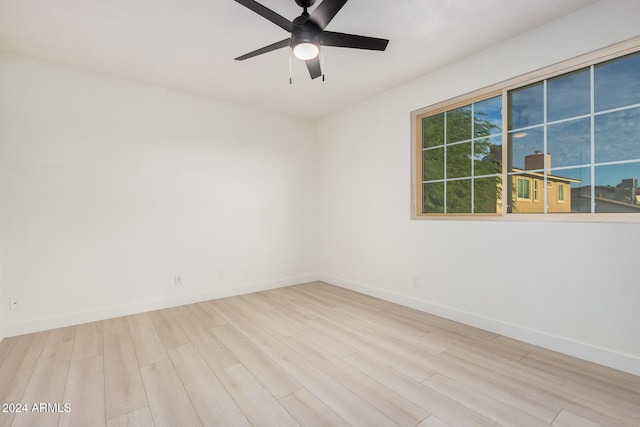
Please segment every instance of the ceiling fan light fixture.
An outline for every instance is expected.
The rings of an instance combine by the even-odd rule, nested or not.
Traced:
[[[310,60],[316,58],[319,54],[320,49],[318,45],[314,43],[310,42],[303,42],[296,44],[293,48],[293,53],[295,57],[301,60]]]

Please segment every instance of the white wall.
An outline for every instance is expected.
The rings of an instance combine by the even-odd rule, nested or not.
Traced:
[[[9,55],[0,55],[0,239],[3,325],[6,336],[156,308],[312,280],[316,271],[315,202],[315,123],[254,109],[246,108]],[[21,298],[21,310],[8,311],[8,299],[13,296]],[[183,274],[184,287],[173,286],[174,273]]]
[[[322,120],[319,125],[320,195],[319,269],[326,281],[408,305],[640,375],[640,282],[637,269],[640,224],[621,224],[463,221],[410,221],[411,183],[410,112],[629,38],[640,34],[637,18],[640,14],[640,1],[603,2],[511,40]],[[412,277],[418,277],[418,289],[412,288]]]

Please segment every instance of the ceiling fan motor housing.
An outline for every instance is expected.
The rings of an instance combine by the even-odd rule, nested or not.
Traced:
[[[312,6],[315,2],[315,0],[296,0],[296,2],[300,7],[307,8]]]
[[[321,43],[320,35],[322,31],[314,22],[308,19],[308,15],[303,14],[293,21],[293,29],[291,35],[291,46],[293,47],[301,43],[312,43],[319,47]]]

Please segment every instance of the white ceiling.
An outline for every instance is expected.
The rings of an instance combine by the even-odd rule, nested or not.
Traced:
[[[415,78],[441,66],[597,2],[588,0],[350,0],[330,23],[327,30],[391,39],[387,51],[380,52],[335,48],[324,48],[326,81],[311,80],[303,63],[293,59],[293,85],[289,85],[289,49],[283,49],[241,62],[232,58],[288,37],[285,31],[232,0],[0,0],[0,51],[26,56],[150,84],[308,118],[319,118]],[[263,4],[291,21],[302,12],[294,0],[260,0]]]

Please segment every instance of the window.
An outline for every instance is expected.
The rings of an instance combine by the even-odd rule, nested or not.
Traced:
[[[555,65],[553,74],[545,75],[538,71],[533,79],[525,77],[413,113],[416,138],[416,216],[459,215],[561,214],[640,213],[640,192],[637,187],[640,175],[640,47],[637,42],[619,47],[617,55],[609,51],[591,54],[590,59],[574,60],[564,67]]]
[[[536,179],[536,180],[533,181],[533,198],[534,202],[538,202],[540,201],[540,197],[539,186],[540,181]]]
[[[530,200],[530,191],[531,181],[529,178],[525,178],[517,177],[517,200]]]
[[[508,91],[508,134],[509,176],[518,176],[533,172],[541,174],[547,182],[547,203],[541,213],[555,213],[640,212],[640,199],[636,196],[637,188],[634,182],[640,175],[640,53],[636,53],[588,66],[523,87]],[[518,198],[509,202],[508,211],[514,213],[529,212],[518,208]],[[571,197],[565,198],[565,187],[569,189]],[[566,203],[561,205],[554,201]]]

